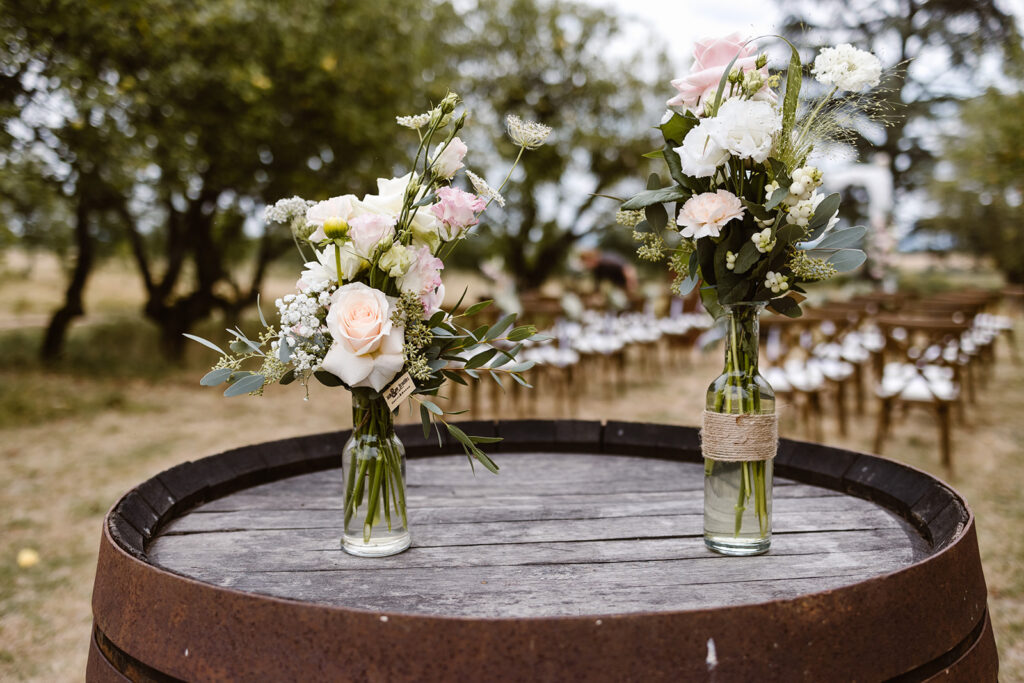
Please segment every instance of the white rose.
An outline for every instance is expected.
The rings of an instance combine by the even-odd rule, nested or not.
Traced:
[[[443,147],[444,143],[440,143],[435,150],[434,154],[433,167],[438,176],[449,179],[451,179],[459,169],[463,167],[462,161],[468,150],[467,146],[460,138],[456,136],[449,143],[447,147]]]
[[[395,326],[391,320],[394,299],[362,283],[353,283],[340,287],[332,296],[332,302],[326,318],[326,324],[334,341],[322,364],[323,369],[336,375],[349,387],[370,387],[380,392],[403,367],[404,328]]]
[[[685,137],[682,146],[673,149],[681,159],[682,172],[686,175],[699,178],[713,176],[718,167],[728,160],[730,154],[718,145],[710,135],[715,124],[714,119],[705,119],[689,131]]]
[[[313,205],[306,212],[306,222],[311,225],[315,225],[316,229],[309,235],[309,240],[315,243],[327,239],[324,230],[324,224],[326,220],[333,218],[339,219],[347,224],[349,220],[360,212],[359,201],[354,195],[344,195],[331,198]]]
[[[723,103],[713,121],[711,136],[718,145],[732,154],[742,159],[750,158],[759,163],[763,163],[771,152],[774,135],[780,131],[782,126],[781,117],[775,108],[767,102],[732,98]]]
[[[412,172],[399,178],[383,179],[377,179],[378,194],[364,196],[362,202],[368,210],[397,217],[401,214],[406,189],[412,177]],[[412,232],[419,240],[425,243],[440,242],[436,234],[439,223],[435,217],[424,207],[420,207],[416,212],[411,225]],[[417,200],[423,198],[425,189],[421,189],[417,194]]]

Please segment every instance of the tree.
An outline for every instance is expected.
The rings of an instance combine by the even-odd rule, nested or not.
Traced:
[[[935,152],[932,120],[948,115],[959,99],[970,96],[977,83],[978,70],[987,56],[1014,55],[1020,51],[1020,36],[1013,16],[1002,10],[997,0],[822,0],[790,0],[778,3],[785,13],[783,33],[798,46],[815,48],[847,42],[876,53],[892,71],[882,105],[891,112],[887,127],[861,125],[854,141],[862,159],[874,150],[886,153],[898,201],[908,193],[927,185],[932,173]]]
[[[1024,92],[1006,94],[992,88],[982,96],[967,102],[962,106],[958,133],[945,138],[941,169],[943,179],[935,181],[931,188],[933,197],[940,207],[938,215],[921,222],[920,229],[930,232],[942,232],[953,236],[959,246],[979,255],[991,257],[1009,282],[1024,285],[1024,242],[1021,238],[1021,227],[1024,223],[1024,120],[1020,116],[1024,103]]]
[[[522,290],[538,288],[561,265],[573,245],[585,234],[613,226],[617,202],[595,196],[599,194],[631,194],[619,186],[641,177],[642,155],[653,148],[653,137],[641,122],[652,118],[652,109],[663,110],[667,95],[644,76],[645,72],[667,85],[662,54],[653,46],[645,46],[653,62],[645,63],[639,50],[615,59],[608,45],[622,45],[623,19],[591,6],[561,2],[541,3],[531,0],[496,0],[481,3],[464,18],[471,32],[458,67],[465,76],[462,87],[475,117],[498,129],[506,112],[549,125],[555,130],[544,146],[523,158],[522,173],[506,190],[507,208],[489,218],[485,229],[494,240],[491,251],[500,254]],[[511,143],[503,143],[490,156],[515,154]],[[470,145],[473,152],[486,149],[489,141],[481,138]]]
[[[455,20],[449,5],[405,0],[369,4],[355,0],[317,0],[297,4],[281,0],[200,1],[183,4],[174,0],[116,0],[100,5],[51,1],[5,2],[0,34],[13,58],[0,68],[0,106],[8,122],[2,139],[4,158],[37,159],[46,165],[45,179],[64,194],[66,212],[74,216],[76,257],[65,306],[55,315],[42,352],[53,357],[71,320],[82,311],[81,294],[93,262],[98,229],[115,230],[129,244],[146,292],[145,315],[160,327],[163,346],[174,357],[183,351],[182,333],[217,309],[231,315],[254,301],[268,264],[292,242],[284,230],[262,228],[255,209],[282,196],[301,194],[314,198],[364,190],[377,175],[389,174],[377,154],[393,143],[393,116],[443,95],[447,58],[435,37]],[[250,231],[258,234],[253,267],[243,281],[237,263],[248,247]]]

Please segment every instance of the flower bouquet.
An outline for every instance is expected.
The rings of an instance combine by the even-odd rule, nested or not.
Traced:
[[[665,146],[647,156],[665,160],[671,181],[666,186],[655,173],[643,191],[622,204],[618,222],[633,228],[640,259],[666,262],[675,276],[673,291],[683,296],[699,285],[705,308],[717,318],[728,317],[724,373],[711,384],[707,394],[701,445],[705,458],[705,542],[711,549],[728,554],[752,554],[766,551],[770,545],[772,460],[775,454],[777,431],[772,388],[758,373],[758,315],[763,307],[787,316],[800,316],[805,285],[860,266],[866,256],[855,247],[865,233],[865,227],[836,228],[840,196],[819,193],[823,174],[807,161],[818,142],[842,138],[846,118],[871,106],[858,92],[879,82],[881,67],[875,56],[846,45],[822,50],[815,60],[811,74],[830,89],[798,117],[803,69],[797,49],[792,47],[783,100],[776,93],[782,78],[767,69],[768,58],[737,35],[697,43],[690,75],[672,82],[679,93],[667,102],[669,109],[660,125]]]
[[[529,387],[522,375],[534,363],[515,361],[524,340],[542,341],[533,326],[515,326],[515,315],[507,315],[493,325],[464,326],[491,302],[480,302],[459,313],[465,293],[450,311],[443,310],[444,290],[441,274],[446,256],[464,239],[491,202],[505,203],[499,191],[467,170],[474,194],[452,186],[468,148],[457,135],[468,114],[454,115],[460,99],[450,92],[435,108],[423,114],[396,118],[399,125],[416,130],[420,139],[409,174],[377,181],[377,194],[338,196],[318,203],[295,197],[277,202],[265,212],[267,220],[289,225],[305,265],[294,292],[276,301],[280,321],[270,325],[260,312],[263,331],[252,340],[239,329],[227,330],[234,338],[227,353],[208,340],[185,335],[221,353],[221,358],[200,383],[209,387],[228,382],[224,396],[261,395],[268,384],[297,382],[307,388],[312,379],[330,387],[344,387],[352,393],[353,432],[343,451],[345,550],[356,555],[381,556],[403,551],[410,544],[405,494],[404,449],[393,429],[394,412],[409,399],[418,404],[425,437],[439,421],[470,457],[495,474],[499,468],[480,446],[500,439],[469,435],[445,419],[446,412],[431,400],[447,380],[462,384],[488,375],[501,385],[503,377]],[[510,116],[507,130],[520,149],[513,170],[524,150],[542,145],[551,129]]]

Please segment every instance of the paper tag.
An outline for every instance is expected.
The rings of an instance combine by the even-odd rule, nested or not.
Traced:
[[[390,410],[394,410],[412,395],[416,387],[414,382],[410,375],[406,372],[389,386],[384,392],[384,397]]]

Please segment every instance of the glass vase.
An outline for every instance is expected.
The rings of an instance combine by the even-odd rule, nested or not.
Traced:
[[[728,460],[705,457],[704,498],[704,541],[709,550],[728,555],[753,555],[766,552],[770,547],[771,527],[773,462],[771,458],[761,459],[767,449],[774,455],[775,439],[773,435],[770,443],[758,443],[756,437],[751,447],[729,446]],[[772,387],[758,372],[759,316],[765,305],[758,303],[727,305],[727,330],[724,372],[710,384],[706,396],[706,411],[719,414],[775,416],[775,396]],[[774,433],[774,422],[761,420],[761,424],[771,424]]]
[[[405,483],[405,448],[394,432],[393,415],[384,398],[372,391],[356,389],[352,391],[353,431],[343,450],[343,475],[345,483],[344,506],[344,534],[342,540],[342,549],[350,554],[365,557],[380,557],[396,554],[408,548],[411,540],[407,522]]]

